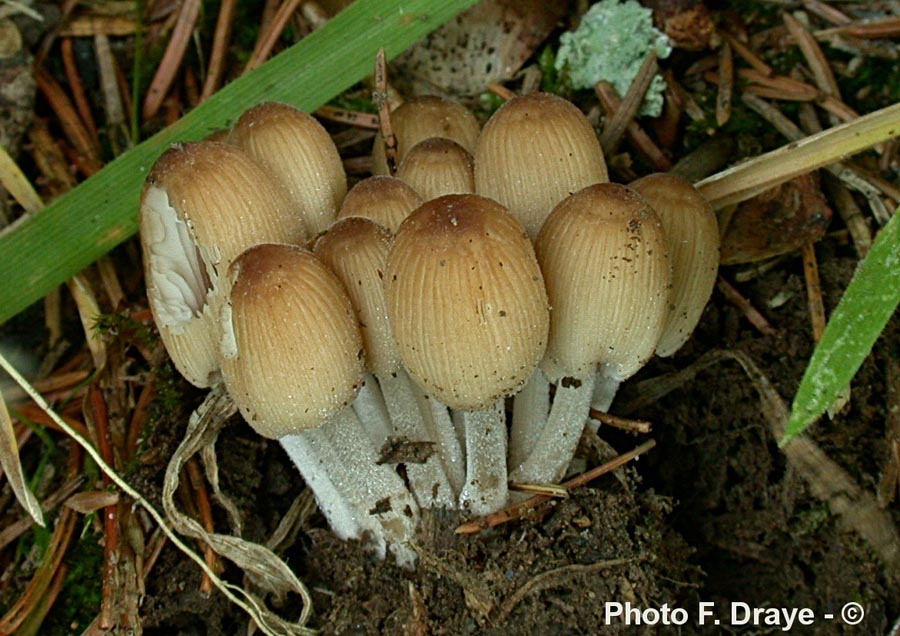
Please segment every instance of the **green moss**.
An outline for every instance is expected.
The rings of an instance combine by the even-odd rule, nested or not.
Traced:
[[[102,589],[103,551],[98,534],[90,530],[89,516],[84,521],[85,530],[79,539],[67,552],[66,563],[68,570],[63,588],[52,609],[41,627],[40,634],[73,635],[81,634],[96,616],[100,608]]]

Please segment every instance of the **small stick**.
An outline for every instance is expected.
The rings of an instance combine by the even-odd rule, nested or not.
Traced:
[[[788,12],[783,12],[782,17],[788,30],[800,49],[812,72],[815,82],[819,89],[829,95],[840,98],[840,91],[835,76],[821,48],[816,40],[804,27],[799,21]]]
[[[565,499],[569,497],[569,492],[564,486],[557,484],[537,484],[510,482],[509,489],[529,493],[543,495],[553,498]]]
[[[729,33],[720,31],[719,33],[736,54],[763,76],[770,76],[774,74],[772,67],[767,64],[760,58],[745,44],[736,37]]]
[[[175,26],[168,44],[145,97],[142,114],[145,120],[151,119],[158,113],[179,69],[193,31],[199,17],[201,5],[201,0],[185,0],[181,6]]]
[[[155,374],[150,374],[141,391],[133,411],[132,416],[127,429],[124,456],[127,462],[135,457],[139,440],[146,424],[149,419],[149,406],[156,394],[155,383]]]
[[[349,110],[326,105],[318,108],[314,114],[318,117],[330,121],[360,128],[375,130],[379,130],[379,117],[373,114]]]
[[[22,417],[35,424],[40,425],[59,432],[65,432],[35,404],[30,402],[21,404],[15,407],[15,411]],[[84,436],[88,435],[87,429],[84,423],[71,416],[63,415],[62,418],[70,428],[80,435]]]
[[[268,57],[271,53],[277,41],[286,26],[288,21],[297,9],[300,0],[286,0],[279,8],[266,31],[264,36],[260,38],[243,72],[246,73],[260,66]]]
[[[124,16],[117,16],[91,15],[89,16],[76,16],[70,20],[64,21],[58,35],[65,37],[92,37],[97,34],[101,34],[112,37],[124,37],[133,35],[137,29],[137,24],[134,19]]]
[[[377,52],[375,68],[375,90],[373,94],[373,100],[379,111],[379,125],[385,148],[385,156],[390,175],[394,175],[397,169],[398,161],[397,139],[391,124],[390,109],[388,97],[386,60],[385,50],[382,48]]]
[[[196,495],[197,506],[201,522],[206,532],[211,534],[215,532],[215,527],[210,502],[201,472],[195,459],[191,458],[186,463],[189,481]],[[206,544],[204,548],[205,561],[212,571],[221,572],[221,564],[217,554],[210,545]],[[206,597],[213,591],[213,583],[204,571],[198,591]]]
[[[200,97],[201,102],[207,99],[216,92],[219,86],[224,70],[228,46],[230,41],[236,6],[236,0],[222,0],[218,14],[207,74]]]
[[[515,97],[516,93],[510,89],[498,83],[491,82],[487,84],[486,88],[492,93],[507,101]]]
[[[836,8],[819,0],[803,0],[804,9],[836,25],[847,25],[854,22],[851,18]]]
[[[104,565],[99,626],[104,629],[109,629],[116,624],[114,615],[116,591],[116,565],[118,561],[119,544],[118,504],[104,508],[103,518],[104,524]],[[102,457],[109,465],[114,465],[115,461],[109,436],[109,426],[107,404],[102,392],[95,382],[90,387],[89,397],[96,442]],[[109,487],[112,483],[107,474],[102,474],[104,486]]]
[[[73,38],[66,37],[61,40],[60,47],[67,79],[77,111],[90,136],[96,140],[98,136],[97,129],[77,66],[74,55]]]
[[[651,432],[652,426],[650,422],[639,420],[626,419],[591,408],[590,411],[590,417],[597,420],[603,424],[626,431],[636,433],[647,434]]]
[[[723,276],[718,277],[717,287],[729,302],[730,302],[738,308],[756,329],[766,336],[775,334],[776,330],[771,325],[759,311],[753,307],[752,303],[738,292]]]
[[[626,131],[630,140],[635,146],[657,170],[668,171],[671,167],[671,162],[656,145],[645,131],[636,123],[632,121],[628,125]],[[605,82],[599,82],[594,88],[597,95],[608,114],[612,117],[621,105],[621,99],[616,92],[613,86]]]
[[[842,184],[839,180],[824,174],[824,185],[831,201],[846,225],[860,260],[868,253],[872,243],[872,234],[866,222],[865,216],[847,187]]]
[[[48,72],[42,69],[35,72],[35,80],[38,88],[45,97],[59,120],[66,136],[80,154],[93,161],[99,161],[99,149],[81,121],[74,106],[62,88]]]
[[[725,125],[730,118],[731,114],[732,100],[734,81],[734,74],[732,50],[727,41],[722,44],[719,55],[718,78],[718,89],[716,103],[716,119],[717,123],[720,127]]]
[[[508,522],[521,517],[535,507],[552,499],[549,495],[536,495],[522,502],[508,506],[501,510],[481,518],[464,523],[455,530],[455,534],[473,534]],[[612,471],[622,466],[653,448],[656,444],[655,440],[649,440],[634,449],[561,484],[565,488],[571,491],[586,484],[602,475]]]
[[[600,139],[601,146],[606,156],[612,156],[616,151],[630,123],[634,122],[652,80],[658,70],[656,53],[652,50],[645,58],[636,76],[622,101],[610,115]]]
[[[113,155],[118,156],[124,150],[120,145],[123,140],[126,145],[130,145],[129,132],[126,123],[126,118],[115,69],[114,57],[110,45],[109,38],[104,34],[96,34],[94,38],[94,42],[100,78],[101,90],[108,127],[108,137],[113,150]]]
[[[826,317],[814,245],[810,242],[803,245],[802,252],[803,265],[807,291],[809,308],[814,342],[818,343],[825,329],[826,323]]]

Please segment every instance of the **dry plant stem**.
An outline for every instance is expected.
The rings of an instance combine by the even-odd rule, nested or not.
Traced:
[[[384,141],[385,156],[389,174],[393,176],[396,172],[398,165],[398,141],[391,124],[390,103],[388,96],[386,57],[384,49],[380,49],[376,57],[375,72],[375,90],[373,94],[373,100],[378,108],[378,115],[380,132]]]
[[[379,130],[379,117],[369,113],[348,110],[327,105],[319,108],[315,111],[315,115],[319,118],[360,128],[375,130]]]
[[[883,509],[887,508],[895,499],[900,478],[900,363],[890,357],[886,364],[887,402],[887,412],[885,438],[887,449],[887,457],[876,491],[879,506]]]
[[[206,77],[200,97],[201,102],[215,93],[221,82],[226,60],[228,46],[230,42],[232,26],[234,18],[237,0],[222,0],[220,6],[209,60],[209,64]]]
[[[196,502],[202,523],[206,531],[210,533],[215,532],[215,528],[210,501],[200,470],[195,459],[191,458],[186,464],[189,482],[196,496]],[[213,571],[220,572],[222,568],[220,560],[212,547],[207,544],[204,548],[205,559],[207,564]],[[203,572],[199,588],[199,592],[204,595],[209,595],[213,590],[212,580]]]
[[[730,118],[734,83],[733,62],[732,50],[727,41],[720,47],[718,73],[718,88],[716,102],[716,119],[717,123],[720,127],[725,125]]]
[[[657,170],[668,171],[671,167],[671,163],[668,159],[639,125],[632,120],[628,125],[626,130],[630,141],[647,159]],[[613,116],[621,106],[621,99],[616,92],[613,86],[605,82],[600,82],[595,87],[595,92],[603,105],[609,116]]]
[[[104,106],[107,120],[108,136],[114,155],[118,156],[125,148],[121,147],[120,142],[124,142],[127,147],[131,145],[122,98],[116,73],[114,58],[108,37],[104,34],[97,34],[94,38]]]
[[[115,625],[114,615],[117,580],[117,568],[119,548],[119,536],[118,505],[114,504],[106,507],[103,513],[104,531],[104,565],[99,626],[104,629],[109,629]],[[111,466],[116,465],[109,436],[107,403],[97,384],[93,383],[89,391],[90,406],[96,442],[104,461]],[[105,488],[109,488],[111,480],[105,473],[102,477]]]
[[[740,40],[727,32],[720,31],[718,32],[738,56],[760,73],[765,76],[769,76],[774,73],[773,69],[760,58]]]
[[[260,66],[269,56],[287,24],[288,21],[297,9],[300,0],[286,0],[279,8],[272,20],[265,30],[265,35],[260,38],[243,72],[246,73]]]
[[[71,101],[62,88],[46,70],[40,70],[35,73],[35,78],[38,88],[50,104],[60,123],[66,136],[79,153],[93,164],[96,164],[99,158],[99,151],[95,141],[86,130]]]
[[[745,200],[794,177],[827,165],[893,137],[900,135],[900,104],[896,104],[861,117],[855,121],[832,128],[758,157],[703,180],[696,184],[701,193],[715,209]]]
[[[199,16],[201,5],[201,0],[186,0],[181,6],[177,21],[169,42],[149,87],[143,104],[142,115],[145,120],[152,119],[158,112],[172,84],[179,69],[192,33]]]
[[[488,83],[486,87],[490,92],[507,101],[511,99],[516,96],[516,93],[506,87],[496,83],[490,82],[492,83]]]
[[[872,245],[872,234],[866,222],[866,217],[847,187],[836,178],[826,174],[822,182],[831,201],[846,225],[853,241],[857,254],[860,259],[865,257]]]
[[[93,139],[98,139],[97,130],[91,110],[75,60],[73,42],[72,38],[67,37],[62,39],[60,47],[67,80],[78,112],[88,133]]]
[[[600,142],[605,156],[611,157],[616,152],[629,125],[635,119],[652,80],[658,70],[656,51],[651,51],[644,60],[621,103],[608,120],[600,137]]]
[[[620,417],[607,413],[602,412],[592,408],[590,412],[590,417],[605,425],[625,431],[634,433],[647,434],[651,432],[652,426],[650,422],[639,420],[633,420]]]
[[[500,509],[507,502],[508,492],[506,462],[502,459],[507,457],[507,433],[503,406],[504,402],[502,398],[486,409],[474,411],[462,411],[461,415],[465,430],[466,462],[466,482],[460,494],[460,508],[470,514],[485,515]],[[526,478],[517,481],[531,481]]]
[[[268,636],[284,636],[273,630],[268,620],[269,612],[260,606],[257,601],[241,588],[223,580],[207,566],[203,558],[186,545],[179,536],[172,531],[164,517],[136,490],[117,474],[85,437],[80,435],[55,413],[42,397],[0,352],[0,365],[57,425],[71,437],[84,449],[105,475],[140,506],[144,508],[170,540],[187,556],[208,574],[222,593],[256,620],[258,626]],[[310,606],[308,596],[304,601],[303,612],[299,620],[301,624],[308,620]],[[313,634],[313,630],[303,630],[295,633]]]
[[[764,335],[773,335],[776,331],[771,325],[755,307],[734,287],[724,278],[720,276],[717,282],[717,288],[725,297],[728,301],[737,307],[754,327]]]
[[[557,384],[555,396],[545,425],[531,452],[524,461],[514,467],[509,477],[515,482],[530,483],[556,483],[563,477],[576,448],[587,420],[594,392],[595,374],[590,372],[585,378],[564,378]]]
[[[550,408],[550,383],[540,368],[536,368],[521,391],[514,396],[512,422],[510,430],[508,465],[515,467],[522,463],[533,451],[536,446],[545,427]]]
[[[476,520],[465,523],[456,528],[455,534],[471,534],[495,527],[524,516],[528,511],[554,498],[547,495],[537,495],[526,500],[509,506],[497,512]],[[636,448],[561,484],[570,491],[585,485],[595,479],[620,467],[656,446],[655,440],[649,440]]]
[[[819,342],[825,329],[826,318],[816,257],[814,243],[806,243],[802,249],[802,258],[808,298],[808,302],[814,342]]]

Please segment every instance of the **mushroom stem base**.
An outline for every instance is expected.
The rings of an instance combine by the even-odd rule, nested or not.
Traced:
[[[507,433],[502,399],[487,409],[476,411],[461,411],[465,429],[467,467],[466,482],[460,496],[460,505],[463,510],[474,515],[486,515],[502,508],[506,503],[508,496],[507,476],[505,459],[507,455]]]

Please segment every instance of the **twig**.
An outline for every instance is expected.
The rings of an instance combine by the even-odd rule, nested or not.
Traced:
[[[94,139],[98,138],[97,129],[77,66],[74,54],[73,38],[66,37],[61,40],[60,47],[67,80],[79,115],[90,136]]]
[[[215,529],[209,497],[200,471],[195,459],[191,458],[185,463],[188,475],[188,481],[196,496],[197,507],[201,522],[208,533],[214,533]],[[213,571],[219,572],[222,568],[220,559],[208,543],[204,548],[206,562]],[[199,591],[202,595],[209,595],[212,590],[212,580],[204,573],[201,579]]]
[[[763,76],[770,76],[774,74],[773,69],[760,58],[745,44],[736,37],[726,32],[718,31],[725,41],[734,51],[740,57]]]
[[[516,93],[508,88],[500,84],[493,82],[491,82],[486,85],[487,90],[504,100],[507,101],[515,97]]]
[[[314,112],[316,116],[327,120],[369,130],[379,130],[379,117],[373,114],[349,110],[326,105],[319,108]]]
[[[615,110],[611,112],[600,138],[601,146],[606,156],[613,156],[621,142],[622,138],[627,131],[629,124],[633,122],[644,100],[647,91],[658,69],[656,52],[652,50],[645,58],[635,78],[629,87],[625,96]]]
[[[170,88],[179,69],[192,33],[200,13],[201,0],[185,0],[181,6],[177,21],[168,44],[145,97],[142,113],[145,120],[153,118],[158,112]]]
[[[818,342],[824,332],[826,324],[826,318],[814,243],[805,243],[802,249],[802,257],[812,329],[814,342]]]
[[[825,174],[823,180],[823,184],[829,196],[830,201],[843,220],[848,230],[860,259],[866,255],[872,244],[872,234],[866,222],[864,214],[847,187],[842,184],[838,178]]]
[[[261,65],[268,57],[271,53],[277,41],[284,29],[289,19],[297,9],[300,0],[285,0],[276,13],[271,23],[265,31],[265,35],[260,38],[243,72],[246,73]]]
[[[499,511],[478,519],[467,522],[456,528],[455,534],[473,534],[508,522],[521,517],[535,507],[552,499],[549,495],[536,495],[524,501],[509,506]],[[561,484],[565,489],[572,490],[582,486],[599,477],[620,467],[656,446],[655,440],[649,440],[632,450],[619,456],[613,460],[599,466]]]
[[[732,50],[727,41],[721,45],[719,56],[718,75],[718,87],[716,102],[716,119],[717,123],[720,127],[725,125],[730,118],[731,114],[732,100],[734,81],[734,74]]]
[[[829,95],[839,98],[841,94],[835,77],[821,48],[813,37],[796,18],[788,12],[783,12],[783,19],[788,30],[800,49],[811,71],[819,89]]]
[[[591,408],[590,411],[590,417],[597,420],[603,424],[609,426],[630,432],[645,434],[651,433],[652,427],[651,423],[646,421],[629,419],[623,418]]]
[[[209,61],[207,74],[200,97],[200,101],[204,101],[217,91],[220,84],[225,65],[228,46],[230,41],[237,0],[221,0]]]
[[[74,106],[62,88],[47,71],[40,70],[35,73],[35,78],[38,88],[45,97],[59,120],[64,132],[69,140],[80,154],[86,159],[92,162],[97,162],[99,158],[99,150],[78,115]]]
[[[737,307],[754,327],[764,335],[773,335],[776,331],[760,312],[753,306],[751,302],[747,299],[723,277],[719,276],[717,283],[717,287],[727,300]]]
[[[626,131],[631,142],[639,152],[641,152],[656,169],[662,171],[668,171],[671,167],[671,162],[656,145],[642,128],[636,122],[632,121],[628,125]],[[599,82],[594,88],[597,95],[608,114],[611,118],[621,106],[621,100],[613,86],[605,82]]]
[[[385,51],[382,47],[376,56],[375,71],[375,89],[373,93],[373,100],[378,109],[379,125],[385,149],[385,158],[390,175],[395,175],[399,160],[397,147],[398,143],[391,124],[390,107],[388,96],[386,58]]]

